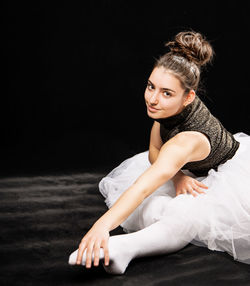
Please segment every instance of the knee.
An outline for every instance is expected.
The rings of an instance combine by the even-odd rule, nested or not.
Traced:
[[[145,202],[141,208],[140,213],[140,228],[144,228],[160,220],[164,215],[167,209],[167,205],[169,202],[170,198],[169,198],[165,196],[152,196]]]

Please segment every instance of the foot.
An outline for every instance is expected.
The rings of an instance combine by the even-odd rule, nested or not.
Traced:
[[[110,274],[123,274],[132,258],[132,257],[133,256],[129,255],[129,250],[125,246],[125,239],[124,235],[114,235],[116,236],[111,236],[109,239],[109,265],[107,266],[104,265],[104,253],[102,247],[100,250],[100,261],[101,261],[106,272]],[[70,255],[68,263],[71,265],[75,265],[76,263],[77,256],[78,252],[78,248]],[[85,250],[82,259],[82,265],[85,265],[86,259],[86,252]],[[92,263],[94,260],[94,253],[92,256]]]

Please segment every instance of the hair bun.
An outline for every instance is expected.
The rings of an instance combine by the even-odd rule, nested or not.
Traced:
[[[191,31],[187,31],[189,32],[181,32],[176,35],[174,41],[171,41],[165,44],[167,45],[165,46],[169,47],[172,53],[184,57],[190,61],[194,62],[199,67],[206,64],[207,63],[212,60],[213,54],[214,54],[213,49],[209,42],[199,33]]]

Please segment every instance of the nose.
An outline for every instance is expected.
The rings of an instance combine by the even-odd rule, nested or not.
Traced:
[[[151,105],[157,105],[159,100],[158,99],[158,94],[156,90],[155,92],[151,93],[150,98],[149,96],[149,101]]]

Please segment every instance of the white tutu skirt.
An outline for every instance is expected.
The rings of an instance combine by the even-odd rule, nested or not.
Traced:
[[[150,225],[155,222],[161,220],[165,222],[167,227],[169,221],[175,221],[183,238],[194,245],[207,247],[211,250],[228,252],[234,259],[244,263],[250,264],[250,136],[242,132],[233,135],[240,145],[233,158],[223,164],[219,165],[218,170],[211,169],[206,176],[198,177],[187,170],[182,170],[185,174],[203,182],[209,189],[203,189],[206,194],[198,194],[197,198],[189,194],[183,194],[176,196],[175,189],[172,180],[168,181],[143,201],[136,209],[121,225],[126,233],[137,231]],[[138,154],[124,161],[99,182],[99,190],[105,198],[105,204],[110,208],[124,191],[151,165],[148,159],[148,151]]]

